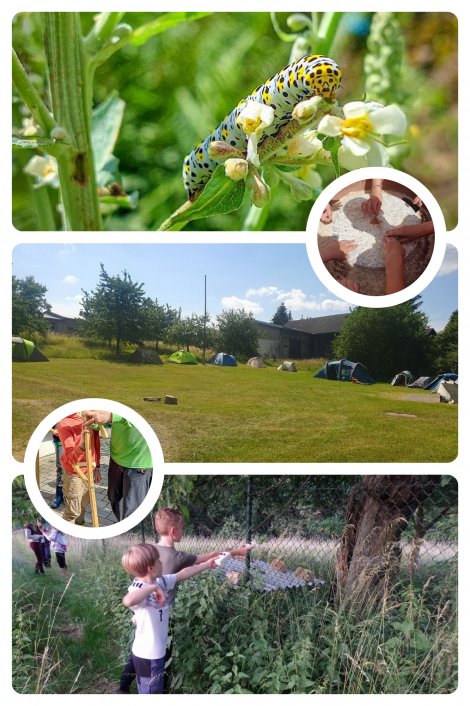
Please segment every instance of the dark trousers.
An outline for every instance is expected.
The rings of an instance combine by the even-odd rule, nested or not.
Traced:
[[[130,515],[138,508],[145,498],[149,489],[152,476],[152,468],[140,469],[123,467],[110,458],[108,473],[108,497],[114,514],[119,522]],[[122,499],[122,514],[120,508],[120,503]]]
[[[56,559],[58,564],[61,569],[67,569],[67,567],[65,557],[65,553],[61,552],[55,552]]]
[[[130,693],[132,683],[136,677],[136,671],[132,652],[131,651],[129,658],[124,667],[120,679],[119,690],[126,693]],[[163,693],[169,693],[169,675],[165,669],[163,680]],[[171,648],[167,649],[164,662],[165,665],[171,657]]]
[[[29,541],[29,545],[35,554],[36,558],[35,570],[44,573],[43,558],[43,552],[41,543],[39,542]]]

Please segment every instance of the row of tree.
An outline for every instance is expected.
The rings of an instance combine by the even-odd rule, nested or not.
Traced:
[[[259,330],[252,314],[240,309],[226,310],[216,317],[216,324],[211,323],[210,317],[193,313],[189,316],[183,316],[181,311],[146,295],[143,283],[135,282],[127,271],[117,275],[109,275],[102,263],[98,283],[94,291],[83,291],[79,334],[115,346],[119,356],[122,344],[131,343],[153,342],[156,348],[161,341],[187,349],[191,347],[223,350],[241,358],[257,354]],[[376,380],[388,380],[401,370],[411,370],[416,376],[458,371],[458,311],[453,312],[445,328],[437,334],[429,326],[429,319],[422,309],[421,296],[394,307],[376,309],[357,307],[348,316],[333,344],[333,355],[363,363]],[[44,316],[51,308],[46,299],[47,288],[30,277],[19,279],[13,276],[13,334],[31,337],[36,333],[43,335],[49,330]],[[282,302],[271,321],[281,326],[293,318]]]

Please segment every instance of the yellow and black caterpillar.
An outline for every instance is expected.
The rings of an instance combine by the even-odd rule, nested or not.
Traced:
[[[190,201],[203,188],[218,164],[208,156],[208,147],[211,142],[223,141],[243,152],[246,148],[247,137],[237,122],[237,118],[247,102],[251,100],[271,106],[274,110],[274,119],[271,125],[265,129],[264,136],[276,134],[280,128],[290,120],[293,108],[299,102],[315,95],[333,99],[341,81],[341,71],[336,61],[321,55],[311,55],[300,59],[288,65],[254,90],[250,95],[242,100],[211,134],[206,137],[183,161],[183,179]]]

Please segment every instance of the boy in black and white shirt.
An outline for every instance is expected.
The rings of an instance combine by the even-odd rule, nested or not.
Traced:
[[[214,559],[182,569],[179,573],[162,576],[162,567],[157,546],[150,544],[140,544],[130,548],[122,558],[123,568],[135,578],[123,600],[123,604],[134,612],[136,627],[135,637],[132,648],[132,652],[139,694],[149,694],[162,693],[169,620],[168,591],[173,590],[177,582],[191,577],[207,569],[216,566]]]

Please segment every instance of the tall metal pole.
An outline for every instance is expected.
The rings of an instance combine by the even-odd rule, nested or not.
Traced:
[[[206,363],[206,327],[207,305],[207,277],[208,276],[204,275],[204,313],[203,336],[203,365],[207,364]]]

